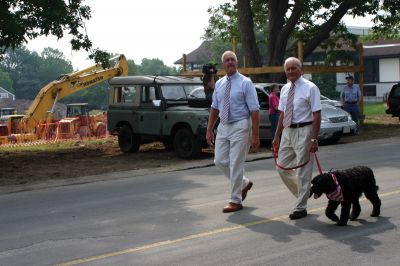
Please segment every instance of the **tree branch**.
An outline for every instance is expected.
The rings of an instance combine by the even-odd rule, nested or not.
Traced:
[[[304,58],[307,58],[322,42],[330,37],[330,33],[337,25],[343,17],[348,11],[348,10],[352,8],[351,1],[343,1],[336,10],[333,14],[332,17],[323,24],[322,24],[317,32],[314,36],[314,37],[309,40],[305,43],[304,50]]]

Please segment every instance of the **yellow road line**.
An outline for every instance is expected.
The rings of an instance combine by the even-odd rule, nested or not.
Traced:
[[[286,219],[288,215],[281,215],[273,218],[250,222],[238,225],[218,229],[197,234],[195,234],[172,240],[168,240],[146,245],[140,246],[134,248],[130,248],[114,252],[106,253],[100,255],[79,259],[59,264],[56,266],[65,266],[76,265],[90,262],[108,258],[136,252],[140,251],[168,245],[175,244],[180,242],[192,240],[215,235],[236,230],[245,228],[274,221]],[[400,190],[395,190],[397,191],[393,191],[379,194],[380,198],[393,195],[400,194]],[[315,208],[310,210],[309,212],[316,212],[320,211],[325,210],[325,206],[323,207]],[[366,201],[365,198],[359,201]]]

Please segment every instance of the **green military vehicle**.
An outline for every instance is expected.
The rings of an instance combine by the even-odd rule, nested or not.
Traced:
[[[167,149],[174,149],[177,155],[182,158],[192,158],[198,156],[202,148],[207,146],[205,137],[209,113],[210,103],[204,98],[199,98],[197,92],[204,89],[200,79],[171,76],[127,76],[125,77],[116,77],[110,80],[110,93],[107,120],[108,131],[112,134],[118,134],[118,141],[120,149],[123,153],[137,152],[141,144],[156,141],[162,141]]]

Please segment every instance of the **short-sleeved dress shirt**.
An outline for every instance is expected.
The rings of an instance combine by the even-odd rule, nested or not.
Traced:
[[[308,80],[302,77],[301,77],[294,82],[295,88],[294,100],[293,105],[293,116],[292,123],[299,123],[310,122],[313,120],[312,113],[321,110],[320,93],[319,89],[315,84]],[[288,97],[288,93],[292,83],[288,82],[281,90],[280,99],[278,109],[283,112],[285,111]]]

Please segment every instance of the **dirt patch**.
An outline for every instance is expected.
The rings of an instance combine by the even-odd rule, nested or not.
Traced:
[[[156,169],[171,166],[186,165],[188,161],[176,157],[172,151],[167,151],[161,143],[154,143],[143,145],[138,153],[130,154],[122,154],[119,150],[117,142],[113,136],[99,143],[93,144],[85,142],[85,143],[78,141],[74,143],[74,147],[68,150],[49,152],[2,152],[0,147],[0,186],[30,184],[49,180],[72,179],[79,177],[122,171],[144,169]],[[338,143],[346,143],[395,136],[400,136],[400,124],[398,118],[394,118],[387,116],[380,117],[367,117],[365,125],[362,127],[359,135],[343,137]],[[212,164],[213,153],[212,149],[203,150],[201,157],[197,159],[189,160],[194,163],[199,159],[208,159]],[[270,145],[264,143],[257,153],[270,153]]]

